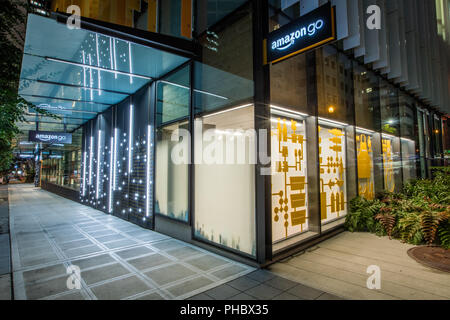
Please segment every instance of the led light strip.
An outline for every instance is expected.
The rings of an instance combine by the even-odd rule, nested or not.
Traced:
[[[219,98],[225,100],[229,100],[229,98],[215,94],[205,91],[197,89],[194,89],[194,92],[196,92],[208,95]],[[188,90],[190,90],[190,88],[186,86],[174,83],[164,80],[160,80],[160,82],[166,84],[174,86]]]
[[[128,172],[131,173],[132,171],[132,149],[133,145],[132,141],[133,123],[133,106],[131,103],[130,107],[130,111],[129,128],[129,149],[128,168]]]
[[[252,104],[248,104],[240,106],[225,110],[221,111],[206,115],[202,116],[202,118],[206,118],[219,115],[220,114],[222,114],[234,111],[248,107],[254,105]]]
[[[388,134],[383,133],[382,136],[382,138],[390,139],[394,139],[398,138],[398,137]]]
[[[132,64],[131,55],[131,44],[129,41],[128,45],[129,53],[129,66],[130,74],[133,74]],[[130,84],[133,84],[133,79],[130,75]]]
[[[150,186],[152,182],[150,170],[151,169],[150,162],[151,164],[150,154],[151,156],[152,143],[151,132],[152,134],[151,125],[148,126],[147,143],[147,171],[147,182],[146,203],[146,217],[149,217],[150,213]]]
[[[86,65],[81,63],[74,62],[58,59],[49,57],[45,57],[46,60],[49,61],[57,62],[76,66],[86,68],[90,68],[88,69],[103,71],[118,74],[135,77],[136,78],[140,78],[148,80],[149,80],[153,79],[151,77],[135,74],[129,74],[131,73],[115,70],[111,70],[106,68],[98,67],[90,65]]]
[[[86,166],[87,154],[86,150],[83,154],[83,181],[82,190],[83,188],[82,196],[85,197],[86,189]]]
[[[90,139],[89,162],[89,180],[88,185],[92,185],[92,171],[93,153],[93,136],[91,136]]]
[[[97,148],[97,167],[96,186],[96,199],[99,199],[100,183],[100,172],[101,160],[100,162],[101,156],[101,130],[98,130],[98,141]]]
[[[296,111],[281,107],[273,105],[269,106],[271,107],[272,111],[275,111],[275,113],[281,113],[281,115],[286,115],[290,117],[292,117],[292,115],[295,115],[303,117],[308,117],[308,115],[307,114]]]
[[[90,85],[91,89],[93,86],[92,69],[93,68],[89,68]],[[93,65],[92,64],[91,54],[88,55],[89,61],[89,65]],[[90,90],[90,95],[92,101],[93,99],[93,92],[94,91]]]
[[[376,132],[375,131],[359,127],[356,127],[356,132],[359,133],[365,134],[372,135]]]
[[[320,118],[319,116],[319,124],[321,123],[325,125],[333,125],[333,124],[338,126],[345,127],[349,126],[349,124],[332,120],[325,118]]]
[[[96,48],[97,62],[97,66],[100,67],[100,58],[99,54],[98,39],[98,35],[96,32]],[[98,88],[101,89],[101,80],[100,71],[98,71]],[[102,93],[102,91],[99,91],[99,95],[103,94]]]
[[[114,130],[114,170],[113,175],[114,173],[113,180],[113,189],[115,192],[116,188],[116,184],[117,168],[117,152],[118,134],[118,130],[116,127]]]
[[[109,188],[109,213],[112,213],[113,191],[113,176],[114,156],[114,145],[115,147],[114,141],[114,137],[111,137],[110,154],[110,169]]]

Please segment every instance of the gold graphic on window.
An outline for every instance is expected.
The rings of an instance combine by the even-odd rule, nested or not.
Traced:
[[[359,134],[356,136],[357,146],[357,155],[358,177],[358,183],[359,195],[369,200],[374,200],[374,187],[373,164],[372,137],[369,135],[363,134]]]
[[[384,175],[384,185],[386,190],[390,192],[394,192],[395,188],[394,168],[393,149],[392,141],[389,139],[382,139],[382,153],[383,157]]]
[[[290,120],[277,118],[272,120],[272,176],[273,240],[278,241],[307,230],[308,226],[307,223],[308,219],[306,205],[307,198],[306,193],[306,163],[304,151],[305,143],[304,133],[301,127],[303,124],[295,120]]]
[[[321,214],[321,219],[323,223],[340,217],[346,214],[345,177],[345,134],[341,129],[331,128],[333,129],[324,128],[319,126],[319,152],[320,174],[320,192]]]

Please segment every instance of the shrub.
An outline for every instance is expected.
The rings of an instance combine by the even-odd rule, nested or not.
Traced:
[[[391,238],[396,238],[408,243],[416,245],[426,244],[430,245],[438,244],[447,249],[450,249],[450,171],[447,167],[434,172],[434,180],[415,180],[406,184],[402,193],[395,193],[383,192],[377,193],[374,200],[368,200],[358,197],[350,201],[350,211],[346,218],[345,227],[349,232],[370,232],[379,235],[387,235]]]

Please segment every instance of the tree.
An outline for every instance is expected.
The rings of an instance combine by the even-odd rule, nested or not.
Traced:
[[[26,120],[24,116],[30,108],[41,114],[55,117],[44,109],[34,106],[26,101],[18,95],[18,90],[23,49],[25,41],[25,37],[27,6],[27,1],[7,0],[0,0],[0,106],[0,173],[10,169],[13,159],[13,150],[14,146],[12,143],[14,137],[21,132],[15,123]]]

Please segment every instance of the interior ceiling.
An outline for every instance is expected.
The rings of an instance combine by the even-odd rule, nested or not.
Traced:
[[[82,29],[69,29],[65,24],[59,23],[54,19],[29,13],[19,89],[19,95],[29,102],[58,116],[58,118],[39,115],[31,107],[26,114],[26,122],[17,123],[23,134],[18,137],[18,150],[34,150],[35,145],[27,144],[29,130],[36,130],[38,124],[39,131],[71,132],[113,105],[118,103],[137,91],[153,79],[158,78],[186,62],[188,58],[102,34]]]

